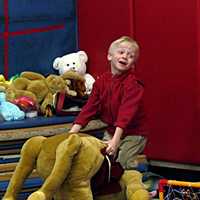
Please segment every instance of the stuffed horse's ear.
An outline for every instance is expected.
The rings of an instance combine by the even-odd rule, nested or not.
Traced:
[[[82,62],[86,63],[88,61],[88,57],[85,51],[79,51],[77,52],[81,61]]]

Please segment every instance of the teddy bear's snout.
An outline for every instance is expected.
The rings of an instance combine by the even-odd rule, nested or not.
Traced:
[[[76,71],[76,66],[74,66],[75,64],[74,62],[73,65],[68,64],[66,65],[67,69],[67,71],[72,70],[72,71]]]

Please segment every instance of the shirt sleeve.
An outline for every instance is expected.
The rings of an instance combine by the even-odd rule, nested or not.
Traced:
[[[99,88],[96,80],[94,84],[93,83],[93,88],[91,93],[86,104],[83,107],[81,111],[74,122],[75,124],[79,124],[83,126],[85,126],[96,114],[98,110],[100,100],[99,95]]]
[[[124,93],[122,99],[121,105],[119,108],[117,119],[114,125],[116,126],[114,127],[119,127],[123,129],[125,129],[134,118],[136,118],[136,114],[138,110],[140,104],[142,100],[144,92],[144,88],[138,84],[136,83],[135,83],[130,86],[125,88],[124,91]]]

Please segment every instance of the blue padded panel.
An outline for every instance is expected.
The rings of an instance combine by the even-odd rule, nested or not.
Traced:
[[[22,147],[22,144],[5,144],[7,145],[1,144],[0,146],[0,150],[5,150],[14,149],[18,149]]]
[[[27,199],[30,194],[36,190],[37,189],[27,192],[20,192],[17,197],[17,200],[23,200]],[[2,198],[4,193],[1,193],[0,191],[0,200]]]
[[[41,178],[37,178],[39,177],[35,178],[30,178],[25,181],[23,187],[23,189],[28,188],[34,188],[39,186],[43,183]],[[8,185],[9,181],[0,181],[0,193],[6,190],[6,189]]]
[[[53,60],[57,57],[78,50],[77,25],[76,0],[28,0],[2,0],[0,3],[0,53],[0,73],[4,75],[7,68],[8,72],[8,78],[27,70],[38,72],[44,74],[55,73],[52,66]],[[8,10],[9,23],[6,23],[5,16],[5,6],[8,2]],[[8,55],[8,66],[4,66],[4,60],[5,54]],[[3,38],[3,33],[10,33],[7,39]],[[8,43],[8,51],[5,50],[4,45],[6,40]],[[8,30],[5,28],[8,24]]]
[[[51,125],[67,123],[70,123],[74,121],[75,117],[76,116],[60,116],[44,117],[41,116],[33,118],[28,118],[24,120],[14,121],[8,121],[0,123],[0,130],[12,129],[23,128],[27,128],[40,126]]]
[[[11,157],[7,156],[9,157],[6,156],[4,156],[0,158],[0,164],[14,163],[19,161],[20,157],[19,156],[13,157],[15,156]]]

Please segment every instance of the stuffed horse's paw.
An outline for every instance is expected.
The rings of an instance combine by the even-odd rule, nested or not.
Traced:
[[[151,199],[149,194],[148,191],[147,191],[143,189],[140,189],[135,192],[133,194],[130,199],[129,197],[128,200],[136,200],[134,199],[141,200],[150,200]]]
[[[37,192],[32,193],[28,198],[27,200],[46,200],[46,197],[44,193],[40,191],[35,191]]]
[[[2,200],[15,200],[17,199],[12,196],[6,196],[8,197],[3,197]]]

